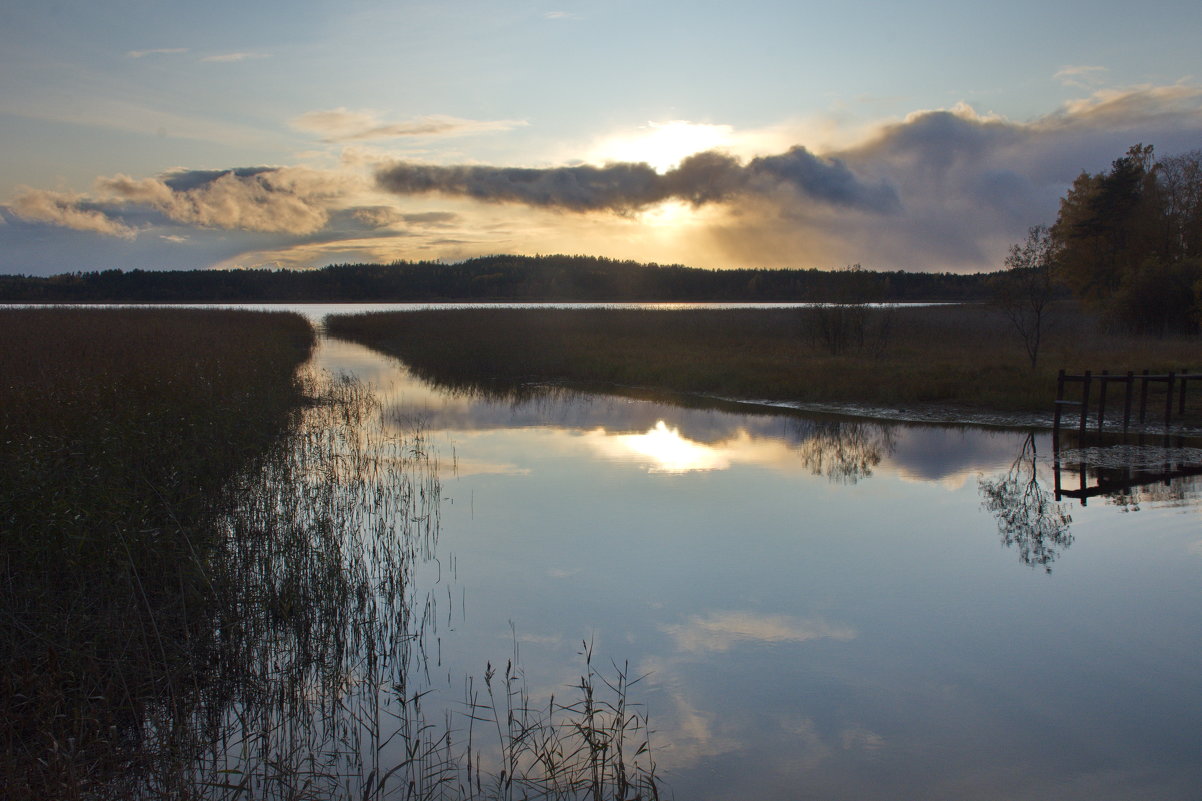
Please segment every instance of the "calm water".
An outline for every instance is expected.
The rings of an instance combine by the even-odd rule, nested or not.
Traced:
[[[623,665],[644,678],[629,694],[649,712],[659,770],[678,799],[1173,799],[1200,798],[1202,779],[1202,555],[1198,482],[1188,478],[1082,503],[1052,496],[1051,446],[1043,434],[690,409],[616,397],[552,393],[521,402],[449,396],[410,377],[399,363],[354,345],[325,340],[316,359],[326,370],[352,372],[373,383],[383,395],[385,420],[402,430],[420,421],[442,467],[441,531],[436,553],[415,572],[439,619],[428,635],[430,702],[454,709],[466,680],[517,656],[533,697],[560,694],[580,676],[582,642],[591,642],[595,665]]]

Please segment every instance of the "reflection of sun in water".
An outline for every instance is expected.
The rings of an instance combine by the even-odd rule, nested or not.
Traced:
[[[714,449],[682,437],[678,429],[669,428],[663,420],[657,422],[654,428],[643,434],[629,435],[618,435],[612,438],[618,446],[629,453],[650,460],[652,472],[680,473],[701,470],[725,469],[730,466],[729,458]]]
[[[602,141],[591,155],[591,160],[602,163],[613,162],[647,163],[658,172],[663,173],[676,166],[688,155],[724,146],[731,139],[732,129],[729,125],[713,125],[677,120],[663,123],[652,122],[635,134],[615,136]]]

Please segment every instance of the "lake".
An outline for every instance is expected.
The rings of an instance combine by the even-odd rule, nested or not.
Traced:
[[[813,416],[730,405],[688,408],[634,398],[550,389],[517,399],[454,395],[416,380],[396,361],[350,343],[324,339],[314,361],[325,371],[353,373],[377,389],[384,424],[400,434],[418,429],[438,468],[438,535],[413,568],[413,596],[419,604],[423,696],[428,717],[466,714],[465,691],[483,693],[485,674],[513,663],[531,700],[567,697],[583,672],[583,650],[600,676],[644,677],[625,693],[650,720],[652,756],[667,790],[678,799],[1195,799],[1202,784],[1202,537],[1199,480],[1189,476],[1080,499],[1056,494],[1048,433]],[[1123,451],[1148,466],[1163,460],[1155,450]],[[1059,483],[1070,492],[1079,487],[1079,473],[1066,470]]]

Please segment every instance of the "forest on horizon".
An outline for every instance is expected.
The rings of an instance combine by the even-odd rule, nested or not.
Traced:
[[[385,264],[340,264],[312,270],[264,269],[146,271],[113,269],[101,271],[66,273],[47,277],[0,275],[0,302],[435,302],[439,301],[604,302],[762,302],[785,301],[840,302],[970,301],[988,299],[991,273],[966,274],[871,271],[854,266],[836,270],[802,269],[743,269],[711,270],[675,265],[659,265],[586,256],[546,255],[535,256],[493,255],[452,263],[422,261]]]

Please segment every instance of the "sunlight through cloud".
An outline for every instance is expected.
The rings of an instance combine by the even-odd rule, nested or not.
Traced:
[[[733,135],[733,126],[698,123],[680,120],[660,123],[650,122],[636,133],[612,136],[600,142],[589,155],[588,161],[601,164],[613,162],[646,163],[661,174],[676,166],[685,158],[692,154],[726,146],[730,143]]]

